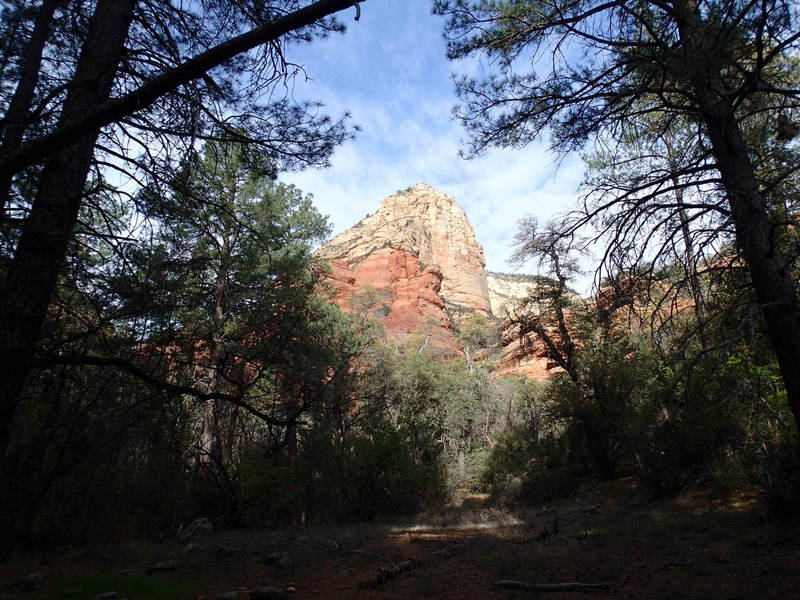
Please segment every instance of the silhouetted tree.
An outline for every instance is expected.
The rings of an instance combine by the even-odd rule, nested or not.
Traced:
[[[28,195],[13,197],[5,212],[20,214],[21,224],[11,236],[0,292],[0,455],[4,452],[22,389],[36,354],[36,346],[59,273],[69,250],[86,191],[88,174],[94,168],[94,180],[102,179],[103,172],[117,171],[140,182],[143,173],[168,182],[184,155],[193,153],[196,140],[212,138],[214,131],[238,131],[242,141],[260,145],[277,166],[324,164],[335,146],[350,134],[343,122],[317,115],[317,105],[294,105],[286,99],[268,101],[269,93],[293,73],[283,54],[287,43],[308,41],[342,28],[329,16],[355,4],[354,0],[320,0],[314,3],[291,0],[216,0],[179,6],[154,0],[99,0],[94,5],[81,2],[65,4],[58,28],[54,25],[45,47],[54,58],[41,68],[33,103],[30,107],[18,148],[7,147],[0,158],[0,183],[26,179],[29,167],[42,165],[33,173]],[[19,72],[18,90],[35,70],[36,60],[25,60]],[[29,48],[36,50],[37,44],[32,36]]]
[[[535,353],[550,360],[569,378],[578,396],[576,418],[585,437],[594,469],[601,478],[608,479],[614,476],[614,465],[609,452],[608,443],[597,418],[592,418],[597,401],[593,387],[579,356],[579,346],[592,343],[595,324],[601,321],[595,313],[599,314],[598,306],[589,309],[568,286],[572,278],[579,273],[573,241],[552,223],[541,227],[533,217],[521,220],[519,230],[515,238],[516,246],[513,260],[520,264],[529,261],[537,263],[542,275],[514,310],[509,323],[518,329],[520,359]],[[603,334],[609,333],[611,314],[604,324]]]

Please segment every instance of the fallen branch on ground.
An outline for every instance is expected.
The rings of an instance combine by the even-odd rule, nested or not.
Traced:
[[[511,580],[500,580],[495,582],[495,586],[500,588],[524,591],[539,592],[584,592],[589,593],[601,591],[612,591],[612,586],[608,584],[568,583],[533,583]]]
[[[393,563],[389,567],[377,569],[378,573],[376,577],[370,581],[361,583],[359,587],[362,589],[376,587],[389,580],[400,576],[414,569],[419,568],[440,559],[447,559],[454,555],[461,546],[460,544],[451,547],[435,551],[423,557],[418,558],[412,557],[405,561]]]

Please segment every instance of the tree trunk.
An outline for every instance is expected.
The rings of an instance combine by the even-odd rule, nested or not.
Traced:
[[[680,207],[679,212],[680,226],[684,243],[685,267],[687,271],[687,276],[694,303],[693,307],[697,324],[699,338],[703,351],[708,352],[711,347],[705,332],[706,318],[705,300],[703,296],[698,274],[696,258],[694,254],[688,217],[684,208]],[[683,205],[683,190],[676,189],[675,194],[677,204]]]
[[[774,350],[798,431],[800,431],[800,307],[794,285],[789,273],[790,262],[781,249],[775,232],[779,229],[770,218],[764,196],[760,192],[746,142],[737,121],[732,101],[713,59],[715,49],[709,46],[717,36],[708,36],[694,0],[676,0],[672,3],[676,10],[681,39],[685,47],[686,64],[690,64],[689,77],[699,102],[700,116],[706,126],[715,159],[728,200],[735,229],[737,246],[749,269],[751,280],[767,325],[767,333]]]
[[[735,228],[737,245],[748,266],[752,283],[767,325],[767,333],[774,349],[787,394],[787,398],[797,426],[800,432],[800,306],[789,270],[790,262],[779,246],[776,229],[767,212],[764,199],[758,188],[745,143],[731,110],[726,116],[708,115],[706,121],[712,146],[728,197]]]
[[[22,140],[39,76],[44,48],[48,38],[56,9],[62,4],[65,0],[44,0],[36,16],[32,33],[25,51],[21,72],[18,83],[4,118],[4,128],[0,150],[0,156],[19,148]],[[10,199],[11,176],[1,176],[0,181],[0,224],[7,218],[5,212]]]
[[[615,468],[608,451],[608,445],[604,435],[596,429],[594,425],[588,417],[582,417],[582,426],[586,439],[592,465],[595,472],[602,480],[610,480],[614,478],[615,474]]]
[[[64,261],[77,219],[99,129],[88,130],[68,147],[52,155],[44,165],[35,197],[13,260],[0,290],[0,339],[4,341],[0,351],[0,457],[6,451],[22,389],[30,370],[36,345],[59,273]],[[60,118],[60,127],[81,119],[109,99],[117,68],[125,48],[125,43],[136,0],[99,0],[78,63]]]
[[[224,327],[225,302],[227,293],[226,261],[221,259],[214,284],[214,301],[213,330],[210,340],[210,365],[208,369],[208,393],[214,393],[221,391],[225,367],[225,338],[222,332]],[[219,399],[209,402],[210,418],[207,423],[209,429],[211,445],[209,450],[213,455],[215,461],[226,468],[229,464],[229,454],[223,430],[225,429],[226,403]],[[228,249],[226,244],[221,251],[227,253]]]

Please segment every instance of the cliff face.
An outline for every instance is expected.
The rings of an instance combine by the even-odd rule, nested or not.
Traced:
[[[474,230],[462,208],[451,198],[427,184],[418,184],[384,199],[376,212],[334,238],[318,251],[319,256],[329,261],[331,272],[328,279],[335,294],[334,301],[346,310],[370,313],[381,321],[387,334],[399,340],[418,334],[428,346],[452,354],[461,354],[462,346],[454,334],[460,318],[476,312],[504,319],[512,299],[524,296],[533,284],[532,280],[523,276],[486,274],[483,248],[476,240]],[[518,360],[512,357],[516,348],[511,335],[504,335],[504,351],[499,370],[502,374],[521,373],[540,379],[548,377],[546,360],[535,357]]]
[[[483,248],[476,240],[474,231],[461,207],[451,198],[427,184],[420,184],[384,199],[378,211],[330,241],[317,252],[331,262],[333,284],[337,303],[351,310],[369,310],[385,317],[384,326],[390,335],[403,337],[413,333],[436,334],[443,338],[452,338],[452,320],[459,314],[477,311],[491,315]],[[453,338],[448,343],[457,346]]]
[[[536,380],[543,381],[549,378],[552,370],[556,366],[548,359],[543,357],[545,350],[544,346],[540,344],[534,344],[535,349],[534,353],[520,357],[520,349],[519,332],[517,327],[507,325],[501,333],[502,355],[495,373],[499,375],[521,374]],[[533,276],[491,272],[487,272],[487,278],[493,315],[502,321],[506,321],[513,313],[516,301],[527,296],[536,285],[536,280]]]
[[[448,304],[489,314],[491,310],[485,270],[485,259],[482,246],[476,241],[474,231],[463,210],[453,199],[427,184],[418,184],[384,199],[378,211],[364,219],[326,244],[318,253],[324,258],[344,260],[354,270],[361,268],[361,264],[376,253],[388,248],[403,251],[416,257],[421,265],[426,267],[436,265],[442,274],[440,297]]]
[[[519,299],[524,298],[535,285],[535,279],[531,276],[489,272],[487,270],[487,282],[492,312],[495,317],[502,318],[507,318],[513,308],[514,302]]]

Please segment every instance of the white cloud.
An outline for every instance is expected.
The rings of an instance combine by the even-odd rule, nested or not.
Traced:
[[[454,66],[445,59],[440,20],[429,16],[427,2],[366,4],[362,20],[343,37],[335,36],[323,44],[313,44],[301,58],[314,80],[306,84],[298,84],[295,95],[322,99],[331,115],[349,111],[362,130],[355,140],[336,150],[330,169],[288,174],[282,178],[314,194],[317,208],[330,217],[335,233],[345,230],[366,215],[375,211],[384,197],[419,182],[430,183],[456,199],[464,208],[486,253],[489,270],[511,271],[506,263],[519,219],[531,213],[543,222],[574,206],[583,172],[582,160],[570,156],[556,168],[556,159],[546,151],[545,141],[520,150],[490,150],[485,156],[465,162],[458,154],[464,132],[449,116],[456,101],[448,75]]]
[[[430,183],[452,196],[462,205],[486,248],[489,267],[494,270],[509,270],[505,262],[518,220],[527,214],[534,214],[544,221],[574,204],[583,170],[582,162],[576,158],[567,159],[556,172],[553,157],[539,144],[520,150],[491,150],[484,156],[467,161],[458,156],[460,130],[443,115],[444,126],[435,131],[424,128],[417,120],[385,107],[365,105],[353,107],[353,112],[364,129],[356,139],[336,151],[331,168],[286,175],[285,179],[314,194],[318,209],[330,215],[335,231],[344,230],[368,213],[376,210],[380,201],[397,190],[422,182]],[[421,100],[415,105],[415,112],[433,114],[440,102]]]

